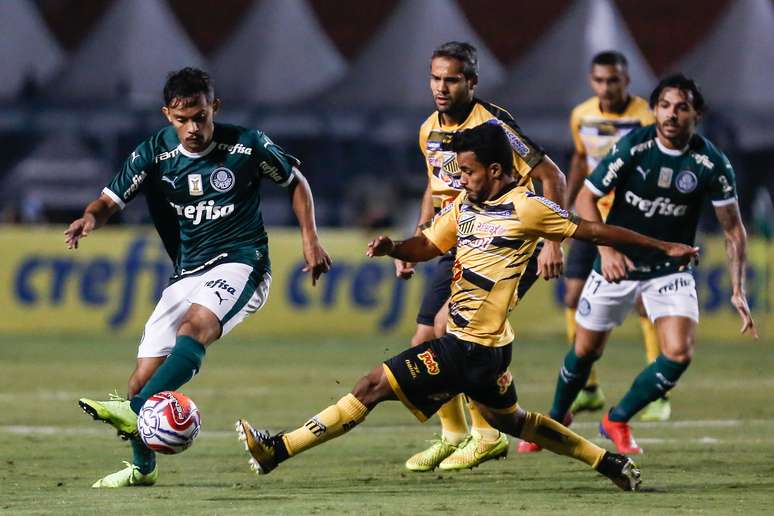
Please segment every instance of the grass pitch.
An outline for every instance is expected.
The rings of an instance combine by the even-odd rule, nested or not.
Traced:
[[[195,400],[203,414],[203,433],[192,448],[179,456],[159,457],[160,479],[155,487],[114,490],[90,489],[91,482],[122,467],[121,460],[131,460],[130,446],[116,438],[108,426],[91,420],[75,404],[80,396],[100,398],[115,387],[122,393],[137,350],[133,339],[83,337],[73,338],[0,337],[0,510],[12,514],[175,514],[284,514],[343,513],[372,514],[548,514],[668,514],[771,514],[774,497],[774,417],[771,343],[742,339],[734,343],[703,340],[693,363],[673,395],[673,420],[668,423],[634,423],[634,434],[647,453],[637,459],[643,470],[643,492],[623,493],[583,464],[545,452],[526,456],[515,454],[513,443],[507,460],[487,463],[471,472],[414,474],[403,469],[403,462],[438,430],[436,421],[421,425],[397,402],[383,404],[350,434],[286,462],[268,476],[256,477],[247,467],[247,457],[232,428],[238,416],[275,431],[294,428],[349,390],[356,380],[378,362],[402,350],[408,339],[367,336],[359,340],[306,341],[227,338],[210,348],[201,374],[182,390]],[[550,339],[521,339],[514,351],[513,372],[522,405],[529,409],[548,410],[556,373],[566,349],[563,338]],[[618,400],[643,365],[644,354],[638,342],[613,339],[598,369],[608,400]],[[578,416],[574,429],[587,437],[597,439],[596,424],[599,414]]]

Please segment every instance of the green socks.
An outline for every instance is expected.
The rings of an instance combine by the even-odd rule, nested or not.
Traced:
[[[672,361],[661,354],[637,376],[629,390],[622,399],[609,413],[609,420],[617,422],[628,422],[634,415],[648,404],[664,396],[666,392],[672,389],[684,371],[688,368],[690,361],[682,362]]]
[[[560,370],[557,382],[553,404],[549,416],[556,421],[562,421],[564,417],[577,395],[587,382],[593,363],[600,357],[593,355],[588,355],[580,358],[575,352],[572,347],[565,357],[563,366]]]
[[[138,413],[148,398],[159,392],[177,389],[192,379],[199,370],[206,351],[205,347],[196,340],[188,336],[178,336],[174,347],[171,353],[143,387],[140,392],[131,399],[130,406],[134,412]]]
[[[133,464],[138,467],[139,471],[144,475],[151,473],[155,469],[156,463],[155,456],[155,452],[146,447],[139,437],[135,436],[130,439],[133,452]]]

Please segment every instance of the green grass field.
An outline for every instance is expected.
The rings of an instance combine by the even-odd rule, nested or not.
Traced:
[[[0,347],[0,512],[15,514],[173,514],[297,514],[326,513],[388,514],[487,514],[528,513],[605,514],[770,513],[774,510],[774,417],[771,343],[741,339],[737,343],[703,341],[693,364],[673,394],[673,422],[635,424],[633,432],[647,453],[639,458],[643,473],[643,491],[625,494],[582,464],[545,452],[527,456],[516,455],[513,443],[507,460],[487,463],[475,470],[452,474],[412,474],[403,469],[403,461],[438,430],[434,420],[422,426],[397,401],[382,405],[354,432],[283,464],[270,475],[258,478],[248,469],[246,456],[233,431],[233,420],[244,415],[257,425],[277,430],[294,428],[345,393],[363,372],[404,347],[404,338],[365,337],[361,340],[299,342],[256,338],[252,341],[226,338],[211,348],[200,376],[182,389],[196,401],[203,415],[203,432],[193,447],[180,456],[160,457],[161,476],[156,487],[108,491],[89,488],[93,480],[118,469],[131,457],[128,445],[114,436],[108,426],[91,421],[75,404],[80,396],[101,397],[116,387],[122,393],[137,349],[134,340],[90,337],[49,339],[1,336]],[[547,410],[557,370],[566,349],[562,339],[523,340],[516,346],[512,368],[523,407]],[[612,341],[598,371],[609,399],[619,398],[643,363],[644,355],[637,341]],[[581,415],[574,429],[595,440],[597,415]]]

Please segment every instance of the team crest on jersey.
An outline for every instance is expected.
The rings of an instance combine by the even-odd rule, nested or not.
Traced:
[[[463,237],[471,235],[473,232],[476,218],[475,214],[471,213],[462,213],[458,221],[458,232],[457,230],[458,237]]]
[[[189,194],[192,196],[200,196],[204,194],[201,175],[199,174],[190,174],[187,176],[188,178]]]
[[[679,172],[676,178],[675,183],[676,188],[682,193],[686,194],[694,191],[698,184],[698,180],[696,174],[689,170],[685,170],[680,172]]]
[[[443,167],[444,171],[451,175],[455,175],[459,174],[459,166],[456,157],[456,153],[452,152],[443,152]]]
[[[210,174],[210,184],[217,192],[227,192],[235,185],[235,176],[233,172],[227,168],[223,167],[218,167]]]

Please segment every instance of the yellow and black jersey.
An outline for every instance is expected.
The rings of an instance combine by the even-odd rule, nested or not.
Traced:
[[[452,274],[452,284],[447,331],[458,338],[491,347],[507,345],[513,340],[514,334],[507,317],[518,301],[517,289],[525,268],[541,237],[559,241],[574,234],[578,226],[566,211],[551,201],[535,194],[525,187],[514,183],[495,199],[480,204],[471,202],[464,193],[434,218],[432,225],[424,230],[424,235],[443,253],[456,246],[457,252]]]
[[[442,126],[438,110],[430,115],[419,129],[419,146],[426,160],[427,172],[432,190],[433,202],[436,212],[453,201],[463,190],[459,183],[460,173],[455,153],[443,150],[444,143],[448,143],[455,132],[472,128],[484,123],[496,123],[504,129],[513,150],[513,162],[519,184],[533,190],[529,172],[544,158],[544,151],[523,134],[511,115],[506,110],[475,98],[473,106],[464,122],[458,125],[450,126]]]
[[[625,110],[620,113],[601,112],[598,97],[594,96],[575,107],[570,115],[570,127],[576,152],[585,157],[589,175],[619,139],[633,130],[655,123],[655,118],[649,108],[648,104],[643,98],[636,96],[631,96]],[[612,204],[613,192],[599,200],[598,204],[603,216],[607,215]]]

